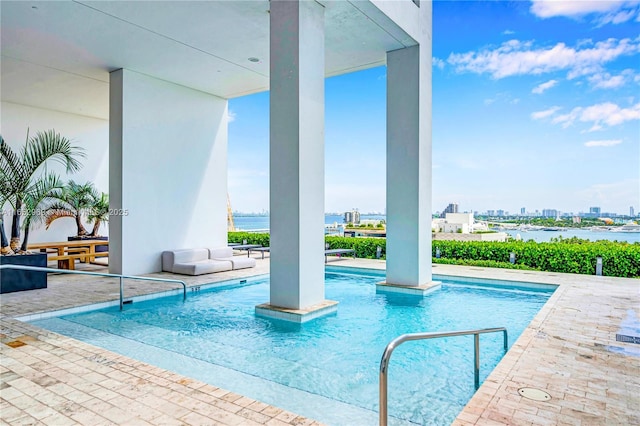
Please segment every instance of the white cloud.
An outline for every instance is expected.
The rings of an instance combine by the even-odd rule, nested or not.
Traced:
[[[535,112],[531,114],[531,118],[535,120],[538,120],[546,118],[551,116],[561,109],[559,106],[555,106],[546,110]]]
[[[437,67],[435,68],[443,69],[445,65],[445,61],[441,59],[434,57],[432,59],[432,67]]]
[[[545,91],[555,86],[558,82],[557,80],[549,80],[548,82],[542,83],[535,87],[532,91],[532,93],[537,94],[541,94]]]
[[[577,121],[593,124],[589,131],[593,131],[600,130],[607,126],[609,127],[619,125],[627,121],[640,120],[640,102],[628,108],[621,108],[617,105],[610,102],[605,102],[584,108],[582,107],[577,107],[567,114],[557,116],[551,121],[556,124],[561,124],[565,128],[571,126]]]
[[[608,147],[617,145],[623,142],[621,141],[623,140],[592,140],[594,141],[589,141],[584,143],[584,146],[589,147]]]
[[[518,104],[521,100],[518,98],[514,98],[511,93],[507,92],[501,92],[496,94],[493,98],[488,98],[484,100],[484,105],[490,105],[496,103],[496,102],[510,104]]]
[[[503,35],[511,35],[515,34],[515,31],[511,30],[509,30],[507,29],[502,32]]]
[[[230,110],[229,109],[227,113],[228,123],[235,121],[236,117],[236,113]]]
[[[621,87],[625,85],[629,81],[637,81],[639,76],[634,74],[633,70],[628,69],[621,72],[621,74],[612,76],[610,73],[606,72],[598,73],[594,74],[588,78],[588,80],[594,88],[605,89],[613,89]]]
[[[593,22],[599,25],[604,25],[609,23],[616,24],[626,22],[636,17],[636,20],[640,19],[640,2],[637,0],[609,0],[605,1],[581,0],[532,0],[532,4],[530,10],[533,14],[541,18],[548,18],[561,16],[576,19],[588,16],[593,16]]]
[[[628,56],[640,53],[640,37],[633,40],[629,38],[619,39],[610,38],[596,43],[581,41],[579,46],[570,47],[563,43],[558,43],[552,46],[542,47],[534,47],[533,41],[509,40],[496,47],[486,47],[476,52],[458,53],[451,53],[446,61],[455,67],[456,72],[470,72],[480,74],[486,73],[497,79],[518,75],[535,75],[566,70],[568,79],[604,72],[602,66],[623,56]]]

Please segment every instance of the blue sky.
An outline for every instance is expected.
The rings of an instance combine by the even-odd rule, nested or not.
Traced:
[[[640,1],[571,1],[434,1],[433,10],[433,211],[442,211],[449,202],[457,202],[463,211],[505,210],[511,212],[551,209],[577,213],[598,205],[605,212],[629,213],[629,205],[640,211]],[[382,67],[326,79],[325,153],[325,211],[338,213],[356,207],[362,212],[385,211],[386,69]],[[229,151],[229,192],[234,211],[257,212],[269,209],[269,151],[268,92],[230,100]]]

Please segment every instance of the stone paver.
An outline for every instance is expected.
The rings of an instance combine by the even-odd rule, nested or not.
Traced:
[[[112,278],[99,278],[77,275],[49,276],[49,288],[2,295],[0,311],[0,418],[3,424],[98,425],[124,424],[129,425],[319,425],[314,421],[281,409],[36,327],[14,318],[119,299],[118,282]],[[640,345],[617,342],[615,336],[626,322],[640,319],[640,280],[443,265],[434,265],[434,274],[490,279],[546,283],[560,286],[455,420],[455,425],[625,425],[640,424]],[[269,259],[257,259],[257,268],[196,277],[188,277],[163,273],[150,276],[185,280],[190,287],[212,282],[268,273]],[[125,280],[125,298],[182,288],[178,285]],[[357,259],[344,259],[328,263],[332,266],[384,269],[384,261]],[[524,386],[549,392],[551,399],[543,403],[522,397],[517,391]],[[94,265],[79,265],[78,269],[106,271]]]

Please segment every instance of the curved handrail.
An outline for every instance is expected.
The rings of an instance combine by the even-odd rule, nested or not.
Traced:
[[[395,348],[407,341],[431,339],[433,338],[457,336],[468,335],[474,335],[474,385],[477,390],[479,386],[479,369],[480,365],[479,354],[479,334],[499,332],[503,332],[504,347],[505,353],[508,349],[508,338],[507,329],[502,326],[497,328],[491,328],[472,330],[445,332],[428,332],[404,334],[392,340],[386,347],[381,359],[380,368],[379,395],[379,425],[386,426],[388,418],[387,401],[387,381],[388,367],[391,356]]]
[[[75,274],[97,276],[106,277],[119,278],[120,282],[120,310],[123,310],[123,291],[124,293],[123,279],[132,279],[146,281],[168,282],[181,284],[183,287],[183,300],[186,300],[187,288],[186,283],[181,280],[147,277],[116,274],[96,272],[71,270],[21,265],[0,265],[0,270],[5,269],[23,270],[32,271],[52,273]]]

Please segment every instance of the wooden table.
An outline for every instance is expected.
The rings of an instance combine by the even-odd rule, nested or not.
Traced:
[[[101,257],[108,256],[108,252],[104,252],[96,253],[96,246],[108,245],[108,241],[104,240],[80,240],[76,241],[56,242],[50,242],[29,244],[28,250],[39,250],[42,252],[49,252],[50,249],[55,250],[50,253],[56,253],[50,260],[58,260],[58,269],[74,269],[73,264],[76,258],[89,262],[93,262],[96,257]]]

